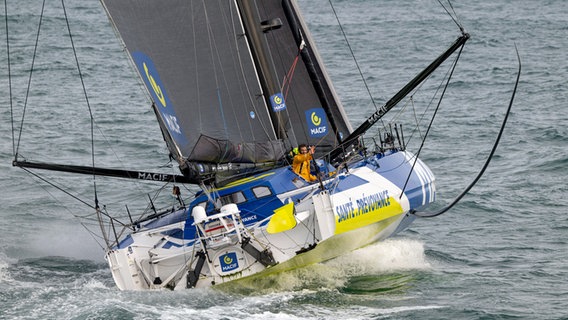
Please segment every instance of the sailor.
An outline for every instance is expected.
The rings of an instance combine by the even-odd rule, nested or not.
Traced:
[[[313,158],[313,154],[315,153],[315,146],[309,146],[309,150],[307,144],[302,144],[298,146],[299,154],[295,155],[293,159],[292,167],[293,171],[299,175],[307,181],[312,182],[318,179],[310,173],[310,162]]]

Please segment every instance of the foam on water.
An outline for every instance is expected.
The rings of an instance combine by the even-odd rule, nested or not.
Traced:
[[[4,252],[0,250],[0,283],[7,283],[11,280],[8,269],[10,263],[15,261],[16,260],[12,258],[8,258]]]
[[[223,286],[221,290],[234,293],[255,295],[300,290],[340,290],[352,287],[353,278],[362,277],[371,277],[378,281],[374,284],[383,287],[379,290],[388,290],[393,286],[399,287],[409,280],[404,277],[392,277],[392,273],[397,273],[415,270],[427,270],[432,267],[426,258],[423,243],[416,240],[401,238],[395,238],[374,244],[339,257],[329,261],[260,278],[246,279],[235,283],[227,287]]]
[[[429,269],[431,266],[426,258],[423,243],[417,240],[401,238],[395,238],[382,241],[337,258],[326,264],[330,266],[346,270],[352,276],[366,274],[390,272],[415,269],[420,270]]]

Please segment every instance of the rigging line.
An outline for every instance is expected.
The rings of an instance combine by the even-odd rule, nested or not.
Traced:
[[[284,87],[287,85],[288,87],[284,96],[285,101],[286,100],[289,90],[291,86],[293,76],[295,72],[296,67],[303,49],[305,48],[306,44],[303,38],[298,48],[298,50],[293,62],[288,71],[284,76],[280,90],[282,92],[284,91]]]
[[[223,122],[224,128],[227,128],[225,117],[225,113],[222,100],[220,88],[221,88],[221,81],[218,77],[223,76],[223,70],[220,56],[219,51],[215,37],[214,31],[211,24],[207,9],[204,3],[204,15],[206,23],[207,28],[207,32],[209,43],[209,48],[212,53],[212,61],[215,57],[219,63],[219,70],[217,70],[217,67],[214,61],[212,62],[214,79],[215,79],[216,91],[217,96],[219,105],[218,104],[220,114]],[[224,132],[227,140],[231,139],[230,138],[226,129]],[[213,56],[216,55],[216,57]]]
[[[374,107],[378,112],[378,108],[371,93],[370,89],[365,79],[362,71],[356,58],[353,50],[349,42],[346,34],[341,23],[336,11],[333,5],[331,0],[328,0],[329,3],[337,21],[340,29],[352,56],[359,73],[364,84],[364,85]]]
[[[439,109],[444,96],[456,67],[457,67],[457,63],[462,52],[465,44],[462,44],[460,49],[454,62],[453,66],[446,82],[446,84],[442,92],[427,129],[425,133],[420,146],[415,156],[413,163],[398,199],[402,198],[402,196],[406,188],[419,156],[422,150],[426,140],[435,118]]]
[[[65,206],[63,206],[68,212],[73,217],[78,220],[78,221],[97,243],[102,249],[104,249],[99,242],[95,237],[97,235],[81,220],[88,220],[87,216],[80,216],[75,214]],[[55,200],[58,201],[58,200],[48,189],[43,186],[39,185]],[[55,188],[57,188],[62,191],[64,191],[63,190],[57,187]],[[40,177],[36,175],[36,177],[41,179]],[[27,171],[30,173],[32,172]]]
[[[62,7],[69,36],[77,68],[83,91],[88,109],[90,117],[91,145],[91,157],[93,169],[94,169],[95,165],[95,160],[94,137],[94,119],[87,93],[76,50],[71,30],[67,13],[65,5],[64,0],[61,0]],[[93,170],[93,178],[95,202],[95,208],[99,209],[98,208],[98,201],[96,183],[96,176]]]
[[[281,87],[281,91],[284,91],[284,87],[287,86],[284,96],[285,102],[287,97],[291,86],[293,76],[294,76],[295,71],[301,52],[303,45],[302,45],[297,54],[293,62],[283,80],[282,86]]]
[[[417,119],[415,114],[415,121],[417,121],[415,130],[412,133],[408,138],[407,142],[410,143],[410,142],[414,136],[414,133],[419,130],[420,138],[426,139],[421,134],[419,126],[422,121],[426,116],[426,114],[432,105],[438,93],[443,86],[443,84],[450,75],[451,71],[452,73],[453,67],[452,69],[453,64],[457,63],[457,59],[460,57],[456,57],[456,58],[450,67],[446,72],[446,73],[442,79],[441,79],[440,83],[429,102],[426,108],[422,114],[419,120]],[[424,85],[425,81],[424,83],[420,84],[419,88],[423,85]],[[420,89],[415,90],[417,91]]]
[[[231,24],[233,27],[233,32],[235,35],[235,44],[237,56],[237,59],[239,63],[239,70],[242,77],[242,83],[246,89],[247,96],[251,106],[256,116],[260,117],[261,113],[258,109],[256,103],[250,88],[248,81],[246,81],[246,77],[243,64],[243,57],[239,48],[239,40],[243,41],[248,50],[250,56],[250,48],[248,42],[245,38],[244,30],[239,30],[242,32],[238,33],[234,26],[236,25],[234,18],[234,14],[231,14]],[[266,136],[270,136],[270,131],[267,127],[264,121],[259,121],[260,125]],[[235,9],[235,14],[239,15],[237,7],[233,8],[233,5],[231,3],[231,10]],[[248,121],[251,132],[253,131],[251,122],[249,116]],[[242,20],[240,23],[242,29]],[[256,139],[253,135],[253,140]],[[260,102],[264,104],[267,102]],[[262,99],[261,101],[266,101]]]
[[[15,155],[17,156],[19,149],[23,128],[29,95],[31,88],[31,84],[32,78],[35,62],[39,40],[45,5],[46,0],[44,0],[42,6],[40,17],[38,25],[38,30],[36,38],[32,60],[27,87],[23,110],[22,112],[22,116],[20,124],[19,133],[15,150]]]
[[[421,117],[420,121],[417,122],[417,126],[421,122],[427,112],[432,104],[446,78],[451,70],[451,66],[441,80],[440,84],[434,93],[429,103]],[[409,96],[409,99],[414,108],[414,101],[413,99],[414,95],[418,93],[425,84],[426,84],[427,80],[431,78],[432,74],[430,74],[426,79],[417,86]],[[394,116],[392,120],[388,121],[388,123],[393,123],[397,118],[402,116],[403,111],[405,110],[409,103],[406,103],[398,113]],[[383,122],[383,130],[388,130],[386,123]],[[411,134],[410,138],[411,140],[412,136]]]
[[[93,209],[96,209],[92,205],[72,194],[68,191],[59,186],[43,177],[27,168],[23,167],[22,168],[22,169],[32,175],[46,183],[59,190],[66,194],[72,198],[80,202]]]
[[[482,168],[478,174],[470,184],[447,206],[437,211],[433,212],[428,212],[412,211],[411,213],[419,217],[427,218],[434,217],[438,216],[448,211],[464,197],[479,180],[482,176],[487,168],[497,148],[505,128],[513,103],[519,82],[522,68],[520,56],[518,50],[516,43],[515,48],[517,56],[518,62],[518,71],[516,80],[512,95],[497,137],[488,157]]]
[[[80,223],[87,232],[91,237],[97,244],[100,248],[104,250],[105,248],[99,241],[100,237],[101,238],[103,237],[99,236],[93,231],[87,227],[84,223],[80,222]]]
[[[289,91],[291,87],[291,83],[297,64],[299,60],[299,55],[297,55],[293,63],[289,72],[291,72],[290,77],[285,76],[282,84],[280,88],[280,92],[284,94],[284,101],[288,104]],[[297,144],[299,140],[298,136],[302,134],[302,132],[297,133],[294,129],[294,125],[291,124],[292,120],[291,115],[292,111],[289,107],[284,110],[288,118],[289,124],[290,124],[287,131],[286,142],[288,142],[289,146],[293,148],[293,140]],[[290,93],[292,94],[291,101],[296,101],[294,90]],[[295,109],[295,115],[298,116],[300,115],[299,109]],[[286,82],[288,82],[288,86],[285,93],[283,93],[284,88],[286,86]],[[307,141],[307,136],[306,138],[305,134],[303,139]]]
[[[120,36],[120,34],[113,21],[111,25],[116,38],[119,40],[121,47],[122,51],[128,62],[129,66],[134,73],[139,72],[134,62],[130,56],[124,42]],[[111,150],[114,156],[123,168],[127,167],[124,164],[124,163],[115,150],[110,142],[110,141],[96,121],[95,119],[94,122],[95,126],[99,134],[103,137],[107,147]],[[146,88],[144,83],[142,77],[135,77],[137,80],[137,84],[140,90],[140,92],[144,94],[149,101],[149,102],[153,104],[153,101],[150,92]],[[136,186],[142,194],[139,182],[135,182]],[[149,110],[153,110],[153,106],[151,106]]]
[[[452,65],[457,62],[457,58],[450,66],[446,72],[435,92],[432,96],[429,103],[420,117],[420,119],[417,118],[416,110],[413,97],[416,92],[420,91],[423,85],[425,85],[426,81],[423,82],[415,89],[413,94],[409,96],[410,104],[411,102],[414,118],[416,124],[411,134],[408,138],[406,144],[408,145],[413,138],[415,133],[418,131],[420,138],[424,138],[420,130],[420,124],[425,117],[428,111],[432,105],[441,88],[444,87],[443,85],[452,70]],[[392,123],[398,118],[402,116],[402,112],[408,107],[408,103],[403,106],[403,107],[392,119],[387,122]],[[385,124],[383,124],[383,130],[388,131]],[[431,74],[427,77],[430,78]]]
[[[9,39],[8,16],[7,0],[4,0],[5,21],[6,35],[7,64],[8,72],[8,76],[9,98],[10,109],[11,127],[12,143],[13,155],[15,158],[16,154],[15,142],[14,121],[13,100],[11,70],[10,52]]]
[[[457,21],[457,15],[451,3],[452,2],[448,0],[448,3],[453,13],[453,15],[451,14],[444,4],[442,4],[441,0],[437,0],[438,2],[443,8],[446,12],[451,18],[458,27],[462,33],[464,32],[464,28],[463,28],[462,24]]]
[[[450,7],[451,8],[453,13],[457,20],[459,20],[459,19],[455,10],[450,0],[448,0],[448,3]],[[461,23],[460,24],[461,26]]]
[[[200,80],[198,64],[198,59],[197,50],[199,47],[197,44],[196,30],[195,23],[195,19],[191,19],[191,26],[192,33],[191,38],[193,42],[193,67],[195,71],[194,74],[195,87],[196,95],[196,99],[195,103],[198,108],[197,115],[199,128],[199,132],[203,132],[203,123],[206,123],[202,119],[203,115],[200,107],[201,105]],[[197,4],[192,1],[189,8],[191,16],[194,16],[194,8]],[[206,13],[206,8],[204,7],[203,9]]]
[[[105,249],[104,248],[99,242],[96,237],[101,238],[101,236],[99,236],[88,227],[82,220],[89,220],[88,216],[80,216],[76,214],[75,214],[65,206],[63,207],[67,210],[69,214],[78,220],[79,224],[81,224],[83,227],[91,236],[95,241],[101,248],[101,249]],[[42,186],[42,187],[51,197],[57,201],[58,201],[56,197],[46,188]],[[94,214],[89,214],[91,215],[95,214],[93,213]]]
[[[413,130],[413,134],[417,131],[421,139],[422,137],[423,139],[422,133],[420,129],[420,122],[422,121],[419,121],[416,113],[416,108],[414,102],[414,101],[411,96],[411,100],[410,102],[412,106],[412,108],[414,119],[416,123],[416,128],[414,132]],[[410,142],[412,138],[413,135],[411,135],[408,139],[407,141]]]
[[[93,119],[94,125],[97,131],[103,138],[105,143],[105,147],[107,147],[112,153],[112,154],[116,160],[120,165],[121,168],[127,168],[127,166],[125,166],[124,162],[119,156],[114,148],[109,139],[105,134],[101,127],[100,127],[95,119]],[[141,183],[139,180],[135,179],[136,180],[132,180],[133,184],[140,193],[146,193],[141,187]],[[172,169],[172,176],[173,176],[177,175],[173,173],[173,167]],[[166,165],[160,166],[158,168],[167,166],[167,163]]]
[[[420,119],[421,120],[417,122],[417,125],[422,122],[426,114],[432,105],[438,93],[443,86],[444,82],[445,83],[448,76],[452,70],[452,67],[456,60],[454,60],[440,81],[440,83],[436,90],[432,96],[425,110]],[[420,91],[422,87],[426,84],[427,80],[431,78],[433,74],[431,74],[414,89],[412,94],[408,97],[412,104],[414,102],[413,98],[416,93]],[[386,129],[386,127],[383,128]]]
[[[78,201],[91,208],[96,210],[97,208],[76,196],[72,194],[68,191],[59,186],[43,177],[27,168],[22,167],[23,170],[55,188],[66,194],[72,198]],[[128,226],[118,220],[108,215],[103,213],[106,217],[115,221],[124,227]]]
[[[219,48],[216,41],[214,41],[215,52],[217,59],[220,63],[219,67],[220,77],[218,86],[217,90],[218,94],[219,102],[221,105],[221,113],[223,120],[225,128],[227,128],[225,117],[224,110],[221,100],[222,98],[220,88],[222,82],[227,91],[230,86],[230,81],[227,75],[231,71],[230,78],[233,74],[231,72],[235,70],[226,70],[221,62],[222,58],[221,57]],[[232,115],[233,119],[238,119],[238,112],[234,106],[234,103],[232,99],[226,99],[229,100],[224,103],[229,106],[228,111],[232,111]],[[243,131],[241,128],[241,121],[233,121],[233,124],[237,127],[241,140],[245,140],[245,137],[243,137]],[[227,25],[228,21],[226,15],[223,14],[222,21],[223,25]],[[226,133],[227,139],[229,139],[229,134],[226,129],[225,129]],[[230,32],[226,31],[226,35],[230,38]],[[230,58],[232,58],[235,65],[237,63],[234,59],[234,55]],[[230,112],[228,115],[231,116]],[[241,92],[241,96],[243,95]],[[229,150],[226,152],[230,152]]]
[[[109,247],[110,247],[109,237],[108,234],[110,233],[107,229],[103,223],[102,214],[102,212],[98,206],[97,207],[96,211],[99,224],[99,228],[100,228],[103,239],[108,248]]]

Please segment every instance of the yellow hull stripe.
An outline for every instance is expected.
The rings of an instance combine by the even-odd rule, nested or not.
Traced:
[[[404,213],[402,206],[392,197],[388,197],[388,205],[387,205],[380,208],[370,209],[366,207],[357,208],[348,212],[344,213],[340,215],[336,214],[336,225],[335,234],[339,234],[361,228],[366,226]]]
[[[221,188],[216,189],[214,190],[218,191],[230,188],[236,186],[241,185],[257,180],[259,180],[274,174],[274,172],[270,172],[270,173],[263,174],[258,176],[245,178],[238,180],[228,184]]]

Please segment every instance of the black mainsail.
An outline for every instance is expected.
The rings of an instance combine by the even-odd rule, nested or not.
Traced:
[[[339,144],[339,137],[346,136],[351,132],[351,127],[336,96],[309,35],[294,3],[280,0],[259,1],[243,0],[192,1],[178,0],[159,1],[155,0],[102,0],[114,26],[120,35],[150,94],[159,123],[171,154],[179,162],[184,173],[194,175],[205,172],[213,165],[218,165],[210,171],[222,170],[222,164],[255,164],[278,163],[289,148],[300,143],[317,144],[322,152],[329,151]]]
[[[333,165],[343,161],[343,155],[352,145],[358,145],[359,138],[387,112],[418,85],[453,53],[464,45],[470,35],[463,32],[453,45],[422,71],[381,108],[356,129],[352,129],[294,0],[101,0],[149,93],[165,141],[172,157],[179,163],[183,176],[173,176],[167,180],[197,183],[214,178],[219,182],[234,179],[250,173],[286,164],[284,160],[287,151],[301,143],[318,146],[317,155],[326,157]],[[155,173],[81,166],[39,163],[19,160],[15,157],[14,166],[129,178],[154,177]]]

